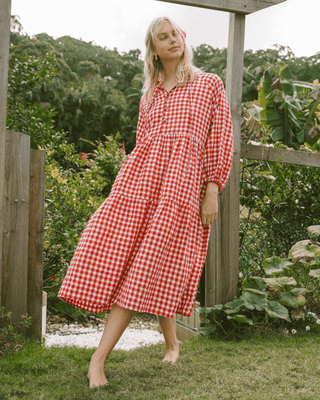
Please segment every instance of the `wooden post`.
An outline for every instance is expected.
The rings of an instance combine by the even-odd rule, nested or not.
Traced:
[[[27,298],[27,309],[28,315],[32,317],[32,324],[28,332],[29,336],[34,336],[41,341],[42,335],[42,317],[43,263],[44,220],[45,177],[45,151],[41,150],[31,150],[30,163],[30,187],[29,210],[29,237],[28,260],[28,275]]]
[[[19,320],[22,314],[27,313],[27,291],[28,269],[28,240],[29,216],[30,146],[30,136],[7,130],[6,135],[5,181],[4,182],[4,206],[5,212],[3,218],[4,225],[2,257],[2,283],[1,300],[7,311],[13,311],[13,321]]]
[[[9,52],[10,38],[10,31],[11,9],[11,0],[0,0],[0,295],[2,290],[2,276],[3,272],[2,259],[3,237],[4,219],[5,212],[4,207],[4,195],[5,156],[6,124],[7,91],[8,75]],[[0,297],[0,308],[2,304],[1,301],[1,294]]]
[[[237,294],[237,286],[239,274],[239,207],[240,173],[241,109],[244,47],[245,25],[245,15],[231,13],[229,23],[229,35],[227,69],[227,94],[232,116],[234,135],[234,153],[231,173],[228,183],[223,191],[219,195],[219,209],[218,218],[212,226],[205,265],[205,279],[206,283],[205,298],[205,305],[210,306],[231,301]]]

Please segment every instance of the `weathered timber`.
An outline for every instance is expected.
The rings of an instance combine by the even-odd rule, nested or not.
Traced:
[[[188,317],[177,314],[176,319],[176,328],[177,336],[179,340],[184,340],[189,339],[194,336],[196,335],[196,330],[201,327],[200,326],[200,315],[196,310],[196,309],[201,306],[199,302],[195,302],[192,312],[190,317]]]
[[[234,152],[232,166],[229,180],[225,188],[219,194],[219,210],[217,219],[212,225],[205,266],[205,305],[210,306],[220,303],[224,303],[237,295],[237,286],[239,274],[239,220],[240,166],[241,112],[242,82],[245,27],[245,15],[241,14],[230,14],[230,18],[227,69],[227,94],[232,116],[234,137]]]
[[[27,314],[32,317],[32,324],[28,332],[29,336],[34,336],[41,340],[42,336],[42,321],[43,315],[42,311],[43,301],[43,254],[44,232],[44,210],[45,188],[45,151],[41,150],[31,150],[30,157],[30,174],[29,219],[29,234],[28,257],[28,275],[27,298]]]
[[[241,14],[250,14],[269,7],[282,3],[287,0],[235,0],[156,0],[160,1],[202,8],[204,8]]]
[[[0,0],[0,295],[2,288],[2,256],[4,215],[6,211],[4,209],[4,198],[5,152],[6,148],[5,144],[6,130],[6,118],[7,96],[8,71],[9,57],[10,33],[11,4],[11,0]],[[0,296],[0,308],[1,306],[1,294]]]
[[[196,310],[199,306],[200,308],[200,303],[196,301],[195,303],[191,314],[190,317],[182,316],[184,315],[177,314],[176,319],[178,321],[180,321],[196,329],[200,327],[200,321],[199,314]]]
[[[226,90],[232,116],[234,139],[234,153],[240,153],[241,135],[241,113],[242,91],[243,66],[244,64],[244,49],[245,27],[245,16],[238,14],[229,14],[229,32],[228,45],[227,60],[226,83]]]
[[[219,194],[219,210],[217,220],[212,224],[205,265],[205,306],[211,306],[228,302],[236,296],[238,291],[239,267],[239,176],[240,154],[234,153],[232,169],[229,180],[225,188]]]
[[[300,151],[283,149],[270,147],[252,145],[250,144],[241,144],[241,158],[243,158],[273,162],[280,162],[286,164],[290,164],[307,166],[312,167],[320,167],[320,153],[312,153]]]
[[[11,131],[6,131],[6,140],[5,172],[4,189],[4,194],[3,237],[2,262],[2,280],[1,303],[8,311],[13,311],[13,321],[20,319],[22,314],[27,313],[27,291],[28,269],[28,239],[29,217],[29,201],[30,145],[30,136]]]

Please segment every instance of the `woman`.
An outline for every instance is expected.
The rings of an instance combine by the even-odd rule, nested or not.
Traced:
[[[62,299],[76,306],[95,313],[111,310],[99,345],[91,360],[88,375],[91,387],[107,384],[104,369],[107,358],[136,312],[149,312],[157,315],[166,342],[166,351],[163,361],[176,362],[179,356],[179,347],[175,327],[175,313],[190,316],[192,310],[203,265],[205,260],[211,224],[217,217],[217,195],[227,182],[231,165],[233,152],[232,122],[224,88],[221,79],[215,75],[205,73],[191,65],[192,55],[185,42],[186,34],[168,18],[159,18],[152,22],[146,35],[145,82],[141,101],[135,148],[122,167],[115,181],[110,195],[91,218],[84,231],[58,296]]]

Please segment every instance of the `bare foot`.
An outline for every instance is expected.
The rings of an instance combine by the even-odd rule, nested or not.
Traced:
[[[179,344],[178,344],[173,347],[174,348],[166,349],[166,353],[164,359],[161,361],[164,362],[175,363],[179,358]]]
[[[89,387],[92,388],[102,386],[106,386],[108,383],[104,371],[105,362],[101,362],[94,354],[91,359],[89,370],[87,377],[89,380]]]

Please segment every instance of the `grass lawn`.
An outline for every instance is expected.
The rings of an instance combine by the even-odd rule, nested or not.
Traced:
[[[89,362],[93,350],[73,348],[53,348],[47,349],[31,343],[18,353],[0,359],[0,399],[20,399],[45,400],[54,399],[69,400],[102,399],[156,399],[241,399],[245,400],[262,399],[320,400],[320,337],[316,335],[302,337],[281,337],[273,336],[265,337],[259,336],[237,342],[216,340],[199,337],[182,343],[180,361],[175,365],[168,365],[161,362],[164,352],[164,344],[141,348],[130,351],[113,351],[107,363],[106,376],[110,383],[107,388],[89,389],[86,377]]]

